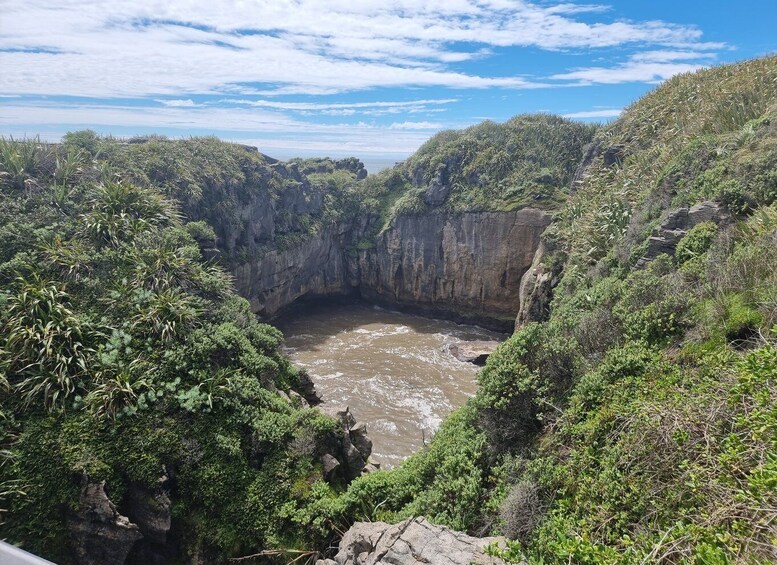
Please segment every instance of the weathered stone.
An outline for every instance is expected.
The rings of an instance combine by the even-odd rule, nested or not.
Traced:
[[[372,443],[367,435],[366,426],[358,424],[347,406],[332,404],[322,404],[316,408],[323,413],[339,422],[341,427],[341,432],[338,436],[339,445],[334,452],[341,465],[338,471],[349,481],[361,475],[371,452]]]
[[[352,427],[349,432],[350,439],[352,443],[361,454],[365,461],[368,459],[372,451],[373,444],[368,434],[366,424],[362,423],[358,423]]]
[[[437,312],[476,313],[484,318],[505,317],[511,327],[518,307],[521,278],[531,265],[542,233],[550,221],[550,215],[537,209],[525,208],[510,212],[467,213],[458,215],[436,214],[421,216],[400,216],[378,237],[375,248],[360,252],[358,264],[361,296],[380,302],[411,306],[415,309],[430,309]]]
[[[301,370],[298,374],[298,382],[297,391],[311,407],[319,405],[322,401],[315,388],[315,385],[306,370]]]
[[[550,268],[543,262],[545,255],[545,246],[541,243],[536,252],[531,266],[526,272],[522,278],[519,293],[519,309],[516,317],[515,330],[530,322],[538,322],[546,320],[550,313],[550,306],[553,288],[557,284],[559,272]]]
[[[126,503],[126,512],[128,516],[139,528],[145,539],[160,544],[166,543],[167,535],[171,526],[171,500],[162,488],[152,491],[138,484],[131,484],[127,490]]]
[[[587,175],[590,168],[593,163],[594,159],[599,153],[601,146],[601,141],[593,141],[583,148],[583,157],[576,170],[570,185],[571,192],[575,192],[582,184]]]
[[[349,480],[351,480],[361,475],[366,464],[366,460],[355,446],[349,442],[344,447],[344,452],[346,467],[346,475]]]
[[[488,356],[494,352],[498,346],[500,342],[496,341],[472,341],[468,342],[461,342],[449,345],[448,351],[459,360],[463,362],[467,362],[481,366],[485,365]]]
[[[348,406],[328,403],[324,403],[317,407],[319,411],[341,423],[347,436],[348,431],[357,423]]]
[[[323,466],[324,476],[325,480],[330,481],[334,478],[340,466],[340,462],[336,458],[330,454],[324,454],[321,458],[321,462]]]
[[[500,559],[486,555],[484,548],[492,543],[503,544],[505,538],[477,538],[439,526],[433,525],[423,518],[410,518],[398,524],[392,525],[380,522],[356,522],[344,535],[339,546],[339,551],[333,560],[319,560],[316,565],[332,565],[332,561],[338,565],[417,565],[422,563],[428,565],[468,565],[472,563],[484,565],[500,565],[506,562]]]
[[[729,217],[718,203],[710,201],[705,201],[690,208],[684,207],[670,211],[648,240],[648,248],[646,252],[638,261],[636,267],[642,268],[659,255],[663,254],[674,255],[677,244],[687,233],[693,227],[703,222],[711,221],[717,223],[723,223],[729,220]]]
[[[128,518],[120,514],[105,492],[103,482],[93,483],[84,478],[83,480],[78,511],[68,516],[67,522],[76,560],[81,565],[123,564],[135,542],[143,537],[138,526],[130,522]]]

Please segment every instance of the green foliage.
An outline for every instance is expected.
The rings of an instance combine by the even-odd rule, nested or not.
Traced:
[[[569,185],[585,144],[591,140],[596,127],[545,114],[518,116],[501,125],[488,121],[464,130],[442,132],[424,144],[401,168],[408,179],[424,190],[435,178],[453,188],[444,207],[458,211],[475,210],[507,210],[529,205],[552,208],[556,206]],[[397,209],[397,213],[416,212],[423,210],[418,203],[411,205],[409,201]]]

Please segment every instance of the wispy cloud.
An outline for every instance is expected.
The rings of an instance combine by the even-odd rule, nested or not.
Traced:
[[[438,130],[444,126],[439,123],[424,121],[416,122],[406,121],[404,122],[392,123],[389,127],[389,129],[396,130]]]
[[[622,109],[596,109],[598,110],[582,111],[563,114],[563,117],[574,119],[584,119],[607,118],[616,118],[622,113]]]
[[[3,69],[8,69],[0,89],[9,94],[69,95],[101,97],[174,95],[184,93],[210,93],[263,92],[320,94],[384,87],[413,86],[440,86],[450,88],[537,88],[545,83],[522,76],[483,76],[452,69],[451,64],[489,55],[492,49],[514,46],[530,46],[548,50],[636,45],[674,45],[700,42],[701,31],[694,27],[661,22],[588,22],[575,18],[580,13],[594,14],[606,12],[606,6],[562,3],[549,5],[510,0],[459,0],[443,3],[420,0],[359,0],[299,0],[293,3],[190,0],[159,3],[154,0],[70,2],[53,3],[47,0],[30,0],[4,7],[4,33],[0,38]],[[461,44],[475,46],[462,51]]]
[[[578,85],[595,84],[614,84],[630,82],[659,82],[678,74],[697,70],[715,59],[716,54],[702,51],[686,51],[654,50],[634,54],[627,60],[608,67],[598,66],[581,68],[568,72],[551,75],[551,79],[566,81],[578,81]]]

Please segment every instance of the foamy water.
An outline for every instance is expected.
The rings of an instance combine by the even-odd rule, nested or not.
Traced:
[[[468,363],[460,362],[447,351],[447,345],[463,341],[504,339],[503,335],[480,328],[390,311],[365,304],[320,306],[306,310],[278,323],[286,337],[286,352],[296,364],[307,369],[325,402],[348,405],[357,420],[366,423],[374,445],[372,458],[386,467],[395,465],[420,448],[435,432],[446,415],[475,393],[477,367]]]

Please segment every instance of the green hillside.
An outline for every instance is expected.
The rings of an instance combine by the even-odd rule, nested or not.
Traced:
[[[367,477],[351,487],[340,512],[368,509],[367,517],[391,520],[417,514],[472,533],[502,532],[517,541],[507,558],[528,557],[531,563],[769,563],[777,560],[777,210],[777,58],[773,57],[676,77],[627,109],[622,118],[597,133],[588,168],[547,235],[553,254],[546,260],[564,264],[563,277],[555,292],[550,319],[521,328],[489,358],[475,398],[446,421],[429,447],[392,473]],[[702,222],[686,232],[674,251],[643,261],[653,231],[677,209],[704,201],[720,202],[721,222]]]
[[[158,138],[121,141],[82,131],[67,135],[62,145],[0,139],[0,536],[62,564],[75,562],[67,531],[84,482],[102,483],[110,499],[123,508],[138,493],[169,485],[174,527],[170,537],[170,562],[218,562],[264,550],[323,552],[356,520],[395,520],[416,515],[478,535],[502,532],[514,541],[503,557],[535,563],[777,563],[777,56],[676,76],[627,109],[621,118],[606,127],[585,126],[550,115],[519,116],[502,125],[487,122],[460,132],[442,132],[395,169],[365,178],[358,160],[295,160],[281,163],[253,150],[209,138],[174,141]],[[548,319],[524,325],[489,357],[474,398],[447,419],[430,444],[395,470],[327,481],[320,458],[342,442],[342,428],[299,400],[307,379],[282,355],[280,331],[256,321],[247,301],[235,294],[227,269],[267,250],[291,249],[324,227],[357,224],[376,233],[396,215],[514,209],[530,205],[554,211],[543,262],[561,273]]]

